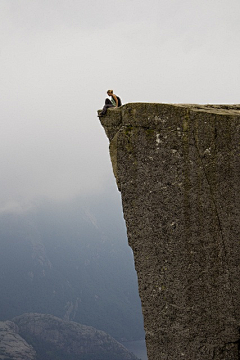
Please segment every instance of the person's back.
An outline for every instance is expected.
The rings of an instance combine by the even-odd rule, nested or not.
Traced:
[[[122,106],[122,102],[119,96],[116,95],[116,96],[118,100],[118,107]]]

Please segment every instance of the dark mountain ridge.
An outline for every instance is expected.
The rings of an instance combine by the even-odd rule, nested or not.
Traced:
[[[118,340],[134,340],[144,337],[140,300],[138,295],[136,275],[134,268],[132,253],[127,244],[125,229],[121,213],[118,209],[117,199],[112,198],[107,208],[101,199],[81,199],[66,203],[43,203],[32,211],[20,214],[0,214],[0,286],[1,290],[0,305],[0,320],[7,320],[25,313],[43,313],[55,315],[65,320],[72,320],[105,331]]]
[[[54,316],[47,314],[36,314],[30,313],[14,318],[12,321],[0,322],[0,359],[5,360],[66,360],[77,360],[80,358],[84,360],[137,360],[137,357],[132,354],[122,345],[115,340],[109,335],[92,327],[87,326],[77,323],[63,320]]]

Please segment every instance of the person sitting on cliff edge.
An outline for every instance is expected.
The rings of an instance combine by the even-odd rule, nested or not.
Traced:
[[[108,96],[111,96],[111,101],[108,97],[107,99],[106,97],[105,104],[102,111],[99,115],[100,116],[104,116],[106,113],[108,108],[113,107],[120,107],[122,104],[121,100],[118,96],[113,93],[113,90],[108,90],[107,92]]]

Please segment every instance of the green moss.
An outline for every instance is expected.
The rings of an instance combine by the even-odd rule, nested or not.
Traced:
[[[131,141],[131,137],[133,128],[132,126],[126,126],[125,130],[125,134],[127,138],[126,149],[129,152],[127,153],[132,153],[133,151],[133,146]]]
[[[131,154],[132,152],[133,154],[133,146],[132,141],[131,137],[132,139],[132,135],[133,127],[131,126],[127,126],[125,129],[125,134],[127,139],[126,144],[126,148],[127,152]]]
[[[125,147],[129,156],[129,158],[134,166],[136,171],[138,164],[136,150],[135,140],[137,139],[138,135],[138,129],[135,127],[129,125],[125,127]],[[135,173],[137,177],[137,170]]]
[[[155,133],[153,129],[147,129],[146,132],[146,137],[149,139],[154,137],[154,133]]]
[[[131,134],[132,129],[133,131],[133,127],[129,125],[127,127],[126,125],[125,132],[126,136],[130,136]]]

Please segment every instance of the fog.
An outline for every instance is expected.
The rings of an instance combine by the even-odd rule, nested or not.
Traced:
[[[0,177],[1,194],[0,199],[0,212],[21,211],[31,208],[40,199],[49,199],[53,201],[67,201],[83,194],[91,196],[105,194],[107,188],[111,189],[109,194],[117,192],[108,153],[108,141],[95,112],[103,106],[107,89],[113,89],[122,99],[123,103],[134,102],[192,103],[239,103],[240,50],[238,44],[240,29],[239,15],[240,5],[238,0],[203,1],[199,0],[151,0],[147,1],[125,0],[118,3],[107,0],[100,1],[58,0],[0,0],[0,40],[1,86]]]

